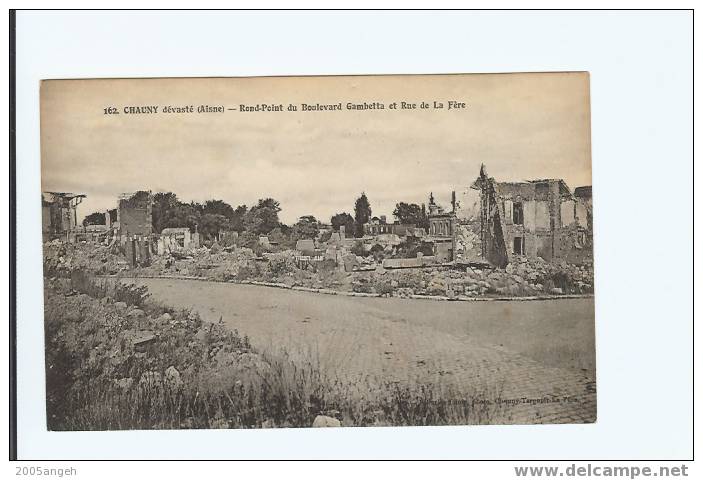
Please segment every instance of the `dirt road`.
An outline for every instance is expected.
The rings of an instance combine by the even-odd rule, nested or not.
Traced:
[[[445,302],[388,298],[365,298],[329,295],[245,285],[168,279],[139,279],[138,283],[147,285],[154,299],[175,307],[193,308],[209,321],[223,320],[230,327],[249,337],[254,346],[261,349],[284,349],[292,354],[314,358],[328,374],[346,379],[373,377],[402,382],[445,383],[469,392],[488,389],[511,409],[505,423],[595,422],[595,365],[593,299],[517,302]]]

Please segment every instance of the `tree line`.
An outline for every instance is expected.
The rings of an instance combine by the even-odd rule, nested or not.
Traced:
[[[203,203],[195,202],[182,202],[174,192],[160,192],[153,195],[152,212],[153,232],[160,233],[164,228],[175,227],[187,227],[193,232],[198,231],[207,239],[216,239],[220,231],[237,231],[242,239],[241,244],[256,242],[260,235],[268,235],[270,240],[280,244],[293,246],[298,239],[313,239],[318,237],[321,229],[321,222],[311,215],[301,216],[296,223],[290,226],[284,224],[279,220],[280,203],[272,198],[259,199],[254,206],[241,205],[234,207],[225,201],[217,199],[208,200]],[[334,231],[338,231],[343,225],[348,235],[353,235],[358,238],[364,235],[363,226],[372,219],[371,203],[363,191],[354,203],[353,216],[347,212],[337,213],[331,217],[330,223]],[[425,206],[411,203],[399,202],[392,213],[398,222],[404,224],[414,224],[418,227],[425,228],[429,227]],[[82,225],[105,225],[105,212],[94,212],[85,217]],[[109,211],[112,223],[117,220],[116,208]]]

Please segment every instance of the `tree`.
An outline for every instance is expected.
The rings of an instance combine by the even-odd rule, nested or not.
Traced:
[[[221,214],[205,213],[200,217],[199,230],[206,238],[211,239],[217,238],[218,235],[221,230],[226,230],[229,228],[230,222],[228,218]]]
[[[250,248],[256,256],[260,256],[264,250],[259,241],[258,235],[245,230],[238,237],[236,241],[236,245],[240,247]]]
[[[351,247],[350,252],[355,255],[363,257],[367,255],[363,242],[359,240],[360,241],[355,241],[354,245]]]
[[[234,217],[235,211],[230,204],[221,200],[207,200],[204,204],[202,208],[202,214],[211,214],[220,215],[224,217],[228,220],[232,220]]]
[[[245,229],[250,232],[257,234],[267,234],[280,225],[278,214],[281,210],[279,202],[271,198],[268,198],[259,200],[257,205],[253,206],[246,214],[243,221]]]
[[[161,228],[172,227],[170,228],[181,227],[188,227],[193,232],[200,221],[201,216],[197,204],[192,203],[188,204],[179,202],[176,206],[168,211],[168,217],[162,225]]]
[[[296,239],[313,239],[317,237],[320,230],[319,223],[315,217],[311,215],[307,215],[299,218],[298,222],[292,226],[292,235],[296,237]]]
[[[198,202],[192,201],[191,201],[189,205],[191,207],[195,210],[200,217],[204,212],[203,213],[204,206]]]
[[[363,225],[367,223],[371,216],[372,212],[369,201],[364,192],[362,192],[361,196],[356,200],[354,209],[355,213],[356,237],[363,237]]]
[[[169,220],[174,215],[173,211],[180,203],[176,194],[169,192],[160,192],[153,195],[152,212],[152,224],[154,232],[159,233],[165,228]]]
[[[82,222],[83,226],[92,225],[105,225],[105,214],[100,212],[95,212],[86,216]]]
[[[244,223],[244,218],[247,213],[247,205],[240,205],[234,210],[233,215],[231,221],[231,227],[233,231],[241,232],[245,230]]]
[[[338,213],[331,217],[331,224],[334,231],[339,231],[341,225],[345,226],[345,231],[351,235],[355,230],[355,222],[353,217],[347,212]]]
[[[294,249],[297,239],[294,233],[294,228],[288,226],[283,224],[281,224],[269,232],[268,235],[269,241],[275,244],[278,244],[278,249]]]
[[[422,209],[419,205],[412,203],[398,202],[393,213],[393,214],[400,224],[414,224],[419,227],[423,222],[423,214]]]

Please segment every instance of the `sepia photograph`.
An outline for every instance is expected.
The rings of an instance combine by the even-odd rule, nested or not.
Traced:
[[[41,204],[47,429],[52,431],[427,426],[460,425],[584,424],[597,422],[590,95],[589,72],[535,73],[44,80],[41,85]]]

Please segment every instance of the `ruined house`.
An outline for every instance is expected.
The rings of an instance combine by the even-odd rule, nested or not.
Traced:
[[[188,250],[195,247],[189,227],[181,227],[179,228],[164,228],[157,239],[157,253],[161,255],[168,252],[184,250]]]
[[[42,236],[44,242],[56,239],[61,239],[67,241],[75,241],[75,234],[78,226],[77,217],[77,207],[87,195],[61,192],[42,192]]]
[[[519,182],[498,182],[488,176],[482,164],[479,176],[471,187],[481,191],[480,215],[482,256],[490,263],[504,268],[513,256],[540,257],[546,261],[564,260],[570,263],[583,263],[592,261],[592,214],[590,199],[590,187],[578,187],[579,196],[573,193],[562,179],[544,179]]]

